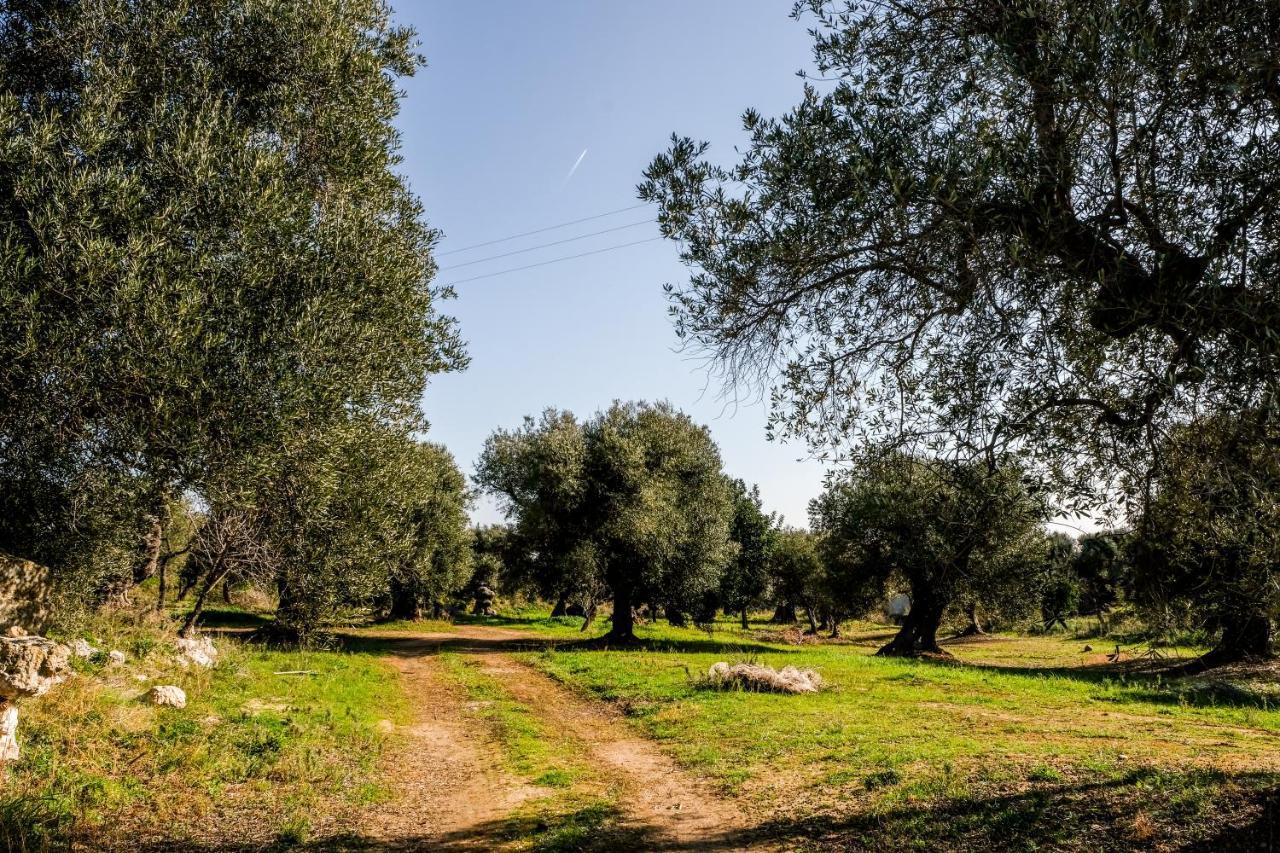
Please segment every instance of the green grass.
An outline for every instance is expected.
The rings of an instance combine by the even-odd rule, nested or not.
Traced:
[[[545,627],[526,615],[520,621],[555,643],[544,651],[523,653],[526,659],[565,684],[619,706],[643,732],[664,744],[684,766],[715,781],[724,790],[779,816],[779,833],[829,831],[849,843],[874,845],[898,836],[961,849],[1025,838],[1027,850],[1037,844],[1084,849],[1104,835],[1138,845],[1152,832],[1189,840],[1210,836],[1243,803],[1280,782],[1280,709],[1266,694],[1212,691],[1150,677],[1128,676],[1089,664],[1113,645],[1085,654],[1082,641],[1070,636],[1000,636],[948,646],[961,663],[951,664],[875,657],[872,653],[893,629],[884,626],[852,625],[842,643],[790,646],[764,642],[722,622],[713,633],[654,624],[640,628],[641,648],[608,650],[577,643],[558,626]],[[719,659],[817,669],[831,687],[816,696],[791,696],[706,690],[697,677]]]
[[[119,648],[131,656],[126,664],[112,667],[103,662],[77,662],[78,677],[25,706],[19,734],[24,754],[12,767],[0,797],[0,839],[12,850],[41,850],[74,840],[93,846],[120,832],[137,833],[163,828],[168,837],[196,837],[216,823],[253,832],[253,837],[305,838],[314,814],[354,807],[382,795],[374,770],[386,744],[380,721],[405,719],[406,704],[393,671],[384,661],[367,654],[268,650],[227,639],[218,640],[223,655],[215,670],[178,667],[162,634],[154,627],[101,622],[89,635],[102,649]],[[186,709],[158,708],[144,701],[153,684],[176,684],[187,692]],[[308,675],[275,675],[298,670],[315,672]]]

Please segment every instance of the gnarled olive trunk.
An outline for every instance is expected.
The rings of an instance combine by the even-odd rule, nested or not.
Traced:
[[[937,643],[937,634],[946,605],[945,600],[931,593],[921,594],[921,590],[912,587],[912,608],[906,616],[898,633],[891,641],[877,651],[878,656],[913,656],[923,654],[946,654]]]
[[[1171,675],[1193,675],[1218,666],[1250,660],[1259,660],[1273,657],[1272,622],[1268,616],[1256,613],[1240,612],[1222,619],[1222,633],[1217,645],[1207,653],[1175,669]]]
[[[979,620],[977,613],[977,607],[976,603],[971,602],[966,605],[966,614],[968,618],[968,624],[955,636],[962,637],[981,635],[986,633]]]
[[[392,578],[390,585],[390,606],[387,616],[388,620],[410,620],[415,621],[422,618],[422,607],[420,598],[410,586]]]
[[[793,624],[798,622],[796,605],[790,603],[784,603],[776,606],[775,611],[770,621],[775,624]]]
[[[567,594],[562,593],[558,598],[550,614],[551,618],[556,618],[568,616],[568,605]]]

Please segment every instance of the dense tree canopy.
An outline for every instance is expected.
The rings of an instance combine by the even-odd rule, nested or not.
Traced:
[[[990,471],[985,465],[965,464],[893,454],[831,478],[823,494],[811,504],[811,523],[824,538],[823,549],[832,588],[845,600],[845,614],[860,612],[886,595],[890,582],[898,578],[910,588],[911,608],[898,635],[880,650],[880,654],[942,653],[936,637],[945,612],[960,597],[997,599],[1023,584],[1034,568],[1020,558],[1044,517],[1044,506],[1027,492],[1020,468],[1009,464]]]
[[[1217,635],[1218,644],[1199,665],[1229,662],[1271,653],[1272,624],[1280,610],[1280,458],[1274,434],[1261,441],[1250,418],[1205,418],[1175,433],[1162,449],[1161,459],[1141,515],[1133,547],[1136,595],[1157,623],[1167,614],[1187,611],[1193,623]]]
[[[721,603],[726,610],[739,614],[744,628],[748,627],[748,611],[764,603],[770,588],[770,568],[775,537],[776,518],[764,512],[758,486],[748,489],[744,480],[733,480],[731,484],[733,499],[733,513],[730,525],[730,538],[736,547],[734,556],[726,566],[720,585]]]
[[[266,484],[283,482],[281,450],[301,434],[308,443],[347,433],[355,423],[374,423],[406,433],[421,426],[416,411],[428,375],[464,363],[453,322],[438,313],[431,248],[436,236],[397,171],[397,77],[412,74],[419,64],[410,32],[393,26],[381,0],[297,4],[220,1],[121,0],[43,3],[0,1],[0,500],[0,546],[50,563],[61,571],[81,563],[80,591],[131,576],[131,564],[155,562],[152,531],[166,504],[186,492],[225,507],[232,479],[267,503]]]
[[[715,589],[734,550],[728,535],[732,512],[730,492],[717,449],[707,431],[665,403],[617,403],[581,425],[569,413],[548,410],[538,422],[529,417],[520,430],[495,432],[487,441],[477,468],[477,482],[502,500],[513,523],[513,546],[522,549],[544,589],[591,596],[606,590],[613,603],[611,640],[633,640],[632,607],[651,603],[693,612],[708,591]]]
[[[1142,451],[1137,434],[1184,418],[1190,410],[1273,411],[1280,364],[1280,299],[1274,285],[1280,254],[1280,85],[1280,10],[1273,3],[1179,3],[1001,0],[956,4],[937,0],[808,0],[797,5],[816,19],[815,61],[821,73],[795,108],[777,120],[746,113],[750,143],[735,166],[706,160],[707,145],[680,137],[648,169],[641,196],[660,203],[662,232],[680,243],[693,277],[672,289],[678,329],[692,344],[709,350],[732,377],[778,376],[774,425],[824,445],[856,437],[936,439],[974,451],[1015,443],[1062,468],[1088,445],[1103,459]],[[1085,462],[1077,486],[1095,481],[1100,473]]]

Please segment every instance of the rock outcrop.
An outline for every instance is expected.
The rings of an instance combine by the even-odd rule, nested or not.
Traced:
[[[55,685],[63,681],[69,673],[70,650],[65,646],[39,636],[0,637],[0,700],[11,701],[19,698],[43,695]]]
[[[18,759],[20,752],[16,735],[19,719],[17,699],[42,695],[66,679],[70,671],[69,662],[71,649],[40,636],[0,636],[0,762]]]
[[[53,591],[52,574],[47,567],[0,551],[0,628],[18,625],[27,632],[39,633],[48,629],[53,617]]]

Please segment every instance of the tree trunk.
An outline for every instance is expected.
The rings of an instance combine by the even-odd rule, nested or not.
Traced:
[[[673,605],[667,605],[664,609],[667,620],[670,625],[677,627],[687,627],[687,619],[685,613],[680,609]]]
[[[163,521],[159,515],[153,515],[151,519],[151,527],[143,542],[143,556],[134,567],[133,580],[135,586],[155,574],[160,560],[163,547],[164,535]]]
[[[232,604],[230,584],[230,580],[224,580],[222,586],[222,594],[223,602],[228,605]]]
[[[162,559],[157,569],[158,579],[157,595],[155,608],[157,612],[164,612],[165,601],[167,590],[167,567],[169,561]]]
[[[598,606],[595,602],[592,602],[585,607],[584,620],[579,632],[586,632],[593,623],[596,617]]]
[[[783,603],[777,605],[774,613],[770,621],[775,624],[795,624],[798,620],[796,606],[792,603]]]
[[[188,614],[179,631],[179,636],[186,637],[192,633],[202,612],[205,601],[208,594],[218,582],[224,578],[226,573],[226,569],[219,569],[216,565],[210,571],[204,584],[202,584],[192,609]]]
[[[986,633],[981,625],[977,615],[977,604],[972,602],[966,605],[966,613],[968,617],[968,625],[955,636],[959,637],[964,637],[982,635]]]
[[[567,594],[562,593],[558,598],[551,612],[550,617],[555,618],[566,617],[568,606]]]
[[[409,586],[393,579],[390,585],[391,602],[388,614],[388,620],[402,620],[417,621],[422,618],[422,607],[419,598]]]
[[[810,628],[810,633],[816,636],[819,632],[819,627],[814,609],[811,605],[805,605],[805,612]]]
[[[608,640],[615,642],[630,643],[635,642],[636,638],[634,632],[634,616],[632,610],[632,592],[629,586],[622,584],[617,584],[614,589],[613,596],[613,612],[611,620],[611,629],[606,636]]]
[[[1218,666],[1245,661],[1266,659],[1274,656],[1271,632],[1272,627],[1270,618],[1264,615],[1240,613],[1223,620],[1222,634],[1216,646],[1205,654],[1173,670],[1170,675],[1193,675]]]
[[[922,654],[946,655],[937,643],[937,633],[946,604],[944,600],[929,593],[923,594],[913,587],[912,592],[912,607],[904,619],[901,629],[891,641],[879,649],[876,654],[880,656],[916,656]]]
[[[748,611],[746,607],[743,607],[740,612],[741,627],[746,631],[750,628],[748,616]]]

